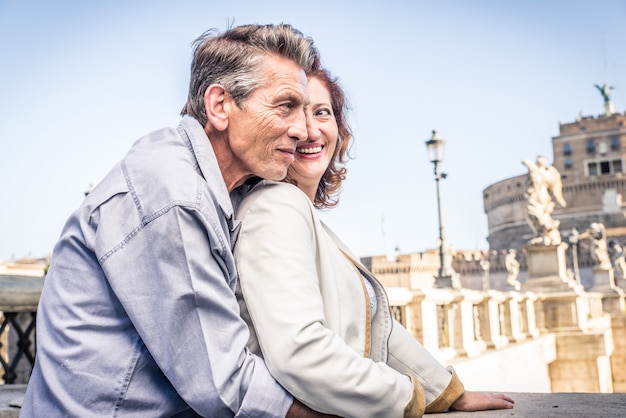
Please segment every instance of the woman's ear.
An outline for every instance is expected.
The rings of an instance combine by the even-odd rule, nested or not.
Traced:
[[[204,96],[204,102],[208,121],[216,130],[223,131],[228,127],[228,115],[226,102],[228,98],[227,93],[223,86],[216,84],[211,84],[206,90]]]

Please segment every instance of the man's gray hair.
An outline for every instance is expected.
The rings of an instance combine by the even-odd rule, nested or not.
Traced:
[[[211,84],[222,85],[240,108],[245,99],[257,88],[261,86],[264,80],[259,70],[262,60],[270,55],[278,55],[294,61],[308,74],[319,67],[319,54],[312,39],[303,35],[300,31],[287,24],[275,24],[260,25],[254,24],[233,27],[221,33],[211,28],[194,41],[189,92],[187,101],[180,115],[190,115],[199,121],[203,127],[208,121],[204,101],[204,93]]]

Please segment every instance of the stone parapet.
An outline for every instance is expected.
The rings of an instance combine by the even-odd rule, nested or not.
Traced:
[[[621,392],[626,393],[626,315],[623,313],[613,313],[611,316],[611,322],[612,326],[614,350],[611,359],[611,366],[613,374],[613,388],[614,392]]]
[[[576,392],[613,393],[613,387],[612,374],[610,358],[614,350],[611,328],[588,333],[556,333],[557,359],[549,365],[553,392]]]
[[[515,409],[475,412],[456,412],[428,414],[428,418],[519,418],[586,418],[591,417],[614,418],[624,418],[626,409],[626,394],[619,393],[611,394],[569,393],[508,393],[515,401]]]
[[[615,418],[623,418],[626,407],[626,393],[601,394],[595,393],[545,393],[507,392],[507,394],[515,400],[515,408],[492,411],[470,412],[450,412],[438,414],[428,414],[428,418],[482,418],[486,417],[493,418],[564,418],[585,418],[592,417]],[[26,389],[26,385],[2,385],[0,389],[0,418],[19,418],[20,408],[14,405],[20,404]]]
[[[427,414],[428,418],[535,418],[580,418],[584,417],[623,418],[626,407],[626,393],[603,394],[581,393],[541,393],[519,392],[508,392],[507,394],[515,400],[515,409],[474,412],[454,412]],[[20,410],[16,405],[20,405],[26,385],[2,385],[0,389],[0,418],[18,418]]]
[[[8,385],[0,385],[0,418],[19,418],[20,408],[26,389],[26,384],[10,384]]]

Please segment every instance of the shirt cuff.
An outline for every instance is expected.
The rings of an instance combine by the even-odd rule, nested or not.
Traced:
[[[239,418],[284,418],[293,401],[293,396],[284,389],[270,374],[261,358],[257,358],[252,380],[244,398],[240,409],[234,417]]]

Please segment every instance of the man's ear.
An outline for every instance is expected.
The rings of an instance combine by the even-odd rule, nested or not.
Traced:
[[[227,106],[228,97],[227,93],[223,86],[216,84],[211,84],[206,90],[204,96],[204,101],[208,122],[216,129],[223,132],[228,126],[228,115]]]

